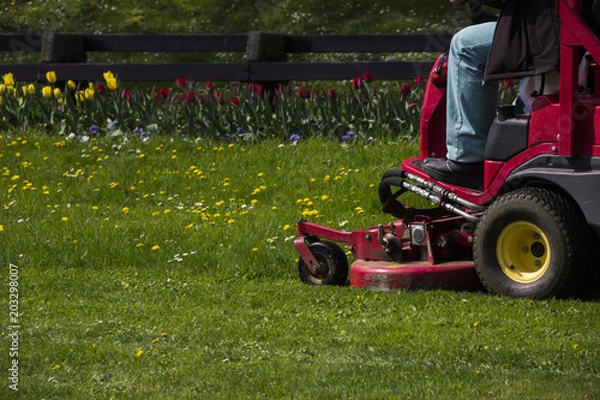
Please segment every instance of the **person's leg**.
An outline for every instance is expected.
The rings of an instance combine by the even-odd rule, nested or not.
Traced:
[[[422,169],[433,178],[443,182],[478,189],[483,188],[483,157],[488,131],[495,117],[498,97],[498,83],[483,84],[485,69],[496,23],[491,22],[471,26],[459,31],[452,39],[448,61],[447,100],[447,118],[446,137],[447,153],[446,158],[426,158],[422,164]]]
[[[498,82],[483,84],[484,73],[496,23],[491,22],[470,26],[460,31],[452,38],[448,63],[447,108],[447,159],[462,163],[472,163],[482,161],[487,135],[496,113],[498,94]]]

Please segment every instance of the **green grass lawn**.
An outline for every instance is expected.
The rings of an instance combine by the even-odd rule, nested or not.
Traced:
[[[117,139],[101,138],[84,142],[26,132],[0,135],[0,263],[3,267],[0,295],[6,329],[10,324],[10,282],[18,277],[18,356],[11,355],[12,337],[1,336],[2,398],[61,399],[184,399],[289,398],[300,399],[474,399],[594,399],[600,397],[600,303],[592,301],[566,300],[529,301],[495,297],[484,293],[428,292],[377,293],[349,287],[311,287],[302,284],[297,275],[297,255],[294,249],[295,221],[303,214],[313,221],[350,230],[392,221],[379,210],[376,187],[383,172],[417,151],[416,143],[376,141],[368,145],[312,139],[294,145],[272,141],[252,144],[212,142],[159,136],[143,141],[129,136]],[[18,393],[8,387],[12,360],[18,359],[19,373]]]

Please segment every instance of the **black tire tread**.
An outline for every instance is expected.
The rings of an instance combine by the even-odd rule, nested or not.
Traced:
[[[328,259],[330,266],[330,275],[320,283],[312,279],[312,275],[306,263],[301,258],[298,262],[298,269],[301,280],[305,283],[311,285],[335,285],[340,286],[345,284],[347,280],[349,267],[346,255],[342,249],[336,243],[325,241],[318,241],[309,245],[309,248],[316,257],[322,256]]]
[[[473,251],[476,270],[485,288],[494,294],[494,289],[488,284],[482,273],[481,260],[479,259],[478,242],[477,238],[484,230],[488,229],[486,215],[490,215],[495,210],[509,203],[525,201],[543,208],[548,215],[552,217],[562,232],[566,247],[566,260],[569,265],[578,267],[566,268],[561,279],[555,282],[553,287],[546,292],[536,297],[544,298],[551,297],[567,297],[575,294],[580,287],[586,268],[582,268],[586,262],[586,247],[582,238],[586,236],[581,226],[588,226],[579,208],[570,200],[554,191],[545,188],[527,187],[503,195],[490,206],[480,221],[476,229]]]

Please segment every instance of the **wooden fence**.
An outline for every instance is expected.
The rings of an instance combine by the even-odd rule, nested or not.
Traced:
[[[251,32],[247,34],[227,34],[215,35],[205,34],[169,35],[149,34],[84,34],[62,33],[27,34],[0,34],[0,52],[40,52],[40,62],[24,64],[0,64],[0,75],[11,71],[17,81],[44,81],[46,71],[55,71],[58,76],[77,81],[95,81],[101,79],[103,73],[110,70],[122,81],[172,81],[179,78],[201,81],[269,82],[353,79],[368,71],[372,73],[374,79],[387,80],[413,79],[417,76],[427,76],[432,65],[432,60],[394,61],[319,61],[303,62],[287,62],[288,54],[347,53],[439,53],[447,50],[451,38],[450,34],[422,34],[334,35],[284,35],[261,32]],[[89,63],[86,56],[91,52],[206,53],[241,53],[245,55],[243,62],[123,63]]]

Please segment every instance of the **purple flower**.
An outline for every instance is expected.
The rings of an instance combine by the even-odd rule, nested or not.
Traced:
[[[301,139],[300,135],[296,134],[292,134],[290,137],[290,141],[295,144],[296,143]]]
[[[143,128],[140,127],[136,127],[133,131],[133,133],[137,134],[142,139],[146,139],[150,137],[150,132],[144,132]]]
[[[91,133],[94,134],[98,133],[99,129],[100,128],[96,125],[92,125],[89,130],[90,130]]]
[[[344,135],[342,136],[341,140],[344,142],[346,142],[354,138],[355,137],[355,133],[353,131],[349,131]]]

